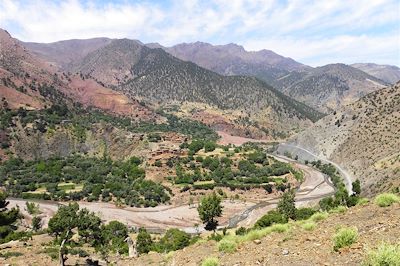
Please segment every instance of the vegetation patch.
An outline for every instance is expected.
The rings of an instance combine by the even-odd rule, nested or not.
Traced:
[[[374,201],[375,204],[381,207],[386,207],[390,206],[394,203],[396,203],[400,202],[400,197],[395,194],[391,193],[384,193],[377,196],[376,197]]]
[[[337,251],[341,248],[348,246],[349,246],[357,241],[358,237],[358,232],[357,228],[353,227],[355,228],[340,228],[337,232],[333,237],[333,243],[334,243],[333,247],[335,251]]]
[[[310,218],[310,220],[314,222],[318,222],[324,220],[328,217],[328,213],[324,212],[320,212],[313,214]]]
[[[234,253],[237,249],[237,244],[233,241],[225,239],[222,239],[218,244],[218,250],[222,252],[230,253]]]
[[[364,266],[399,266],[400,264],[400,244],[396,244],[392,245],[387,243],[382,243],[375,249],[371,249],[367,251],[367,254],[365,259],[363,263]]]
[[[315,229],[316,227],[316,223],[311,221],[307,222],[306,222],[301,225],[302,228],[307,231],[311,231]]]
[[[0,253],[0,257],[4,258],[5,259],[9,259],[7,258],[22,256],[23,254],[19,252],[10,251],[8,252]]]
[[[202,266],[219,266],[219,262],[218,258],[213,257],[209,257],[204,260],[203,261],[201,265]]]

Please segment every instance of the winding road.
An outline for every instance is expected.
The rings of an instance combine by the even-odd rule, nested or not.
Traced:
[[[280,145],[279,143],[278,151],[283,154],[286,150],[287,151],[293,154],[297,154],[301,160],[303,156],[304,157],[304,152],[309,155],[309,157],[302,160],[310,160],[311,156],[313,160],[319,160],[323,162],[332,164],[338,171],[342,177],[349,194],[352,194],[352,179],[350,174],[338,164],[325,158],[321,157],[306,149],[289,143],[281,143]],[[301,151],[300,153],[298,152]]]

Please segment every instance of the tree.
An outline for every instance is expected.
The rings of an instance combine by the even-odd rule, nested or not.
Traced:
[[[42,221],[41,217],[37,216],[34,216],[32,219],[32,229],[35,231],[37,231],[41,229],[42,225]]]
[[[100,238],[100,233],[101,219],[92,212],[91,214],[88,209],[84,208],[84,209],[80,210],[78,214],[78,222],[77,224],[79,236],[85,239],[86,242],[91,242],[94,244],[98,242]]]
[[[128,235],[128,228],[122,223],[118,221],[112,221],[105,225],[101,226],[101,238],[103,248],[107,251],[110,251],[121,254],[124,254],[128,253],[128,246],[125,240]]]
[[[198,207],[198,211],[200,218],[205,225],[205,229],[208,230],[215,230],[218,224],[218,221],[214,219],[221,216],[223,207],[221,204],[221,198],[214,193],[216,192],[213,192],[213,193],[209,195],[202,198],[200,203]]]
[[[352,186],[354,194],[359,195],[361,194],[361,184],[359,179],[355,180],[353,183],[352,181]]]
[[[215,150],[216,146],[216,144],[214,142],[208,141],[206,142],[205,142],[204,146],[205,152],[211,152]]]
[[[2,243],[5,238],[11,234],[14,230],[13,225],[20,217],[19,209],[17,208],[12,208],[11,210],[7,210],[7,207],[9,203],[6,199],[7,195],[5,193],[1,192],[0,193],[0,243]]]
[[[291,190],[284,193],[281,199],[278,203],[277,210],[278,208],[278,212],[285,216],[288,219],[295,219],[296,217],[295,197],[294,191],[292,190]]]
[[[137,238],[137,250],[139,254],[142,254],[147,253],[152,249],[153,243],[153,242],[150,235],[145,228],[140,228],[139,231]]]
[[[57,239],[60,235],[64,239],[66,235],[72,236],[69,232],[74,228],[77,227],[78,221],[78,217],[77,212],[79,209],[79,205],[76,203],[71,203],[67,206],[61,206],[58,210],[56,214],[50,219],[48,224],[49,232],[50,234],[54,234]]]

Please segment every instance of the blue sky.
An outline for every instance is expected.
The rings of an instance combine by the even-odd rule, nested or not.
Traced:
[[[340,62],[345,63],[370,62],[400,66],[400,0],[394,0],[209,0],[198,0],[139,1],[117,0],[112,1],[102,0],[94,1],[66,0],[0,0],[0,27],[7,30],[15,37],[24,41],[47,42],[76,38],[108,37],[137,39],[143,42],[157,42],[169,46],[179,43],[201,41],[216,44],[236,43],[244,46],[246,50],[255,50],[268,49],[306,64],[314,66]]]

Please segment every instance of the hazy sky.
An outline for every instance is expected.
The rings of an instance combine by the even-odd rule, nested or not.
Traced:
[[[7,30],[15,37],[24,41],[47,42],[76,38],[108,37],[137,39],[143,42],[157,42],[169,46],[179,43],[201,41],[216,44],[236,43],[242,45],[248,50],[268,49],[306,64],[316,66],[331,63],[373,62],[383,64],[400,65],[400,0],[289,0],[285,1],[271,0],[212,0],[198,1],[194,0],[140,1],[117,0],[113,1],[45,0],[0,0],[0,27]]]

